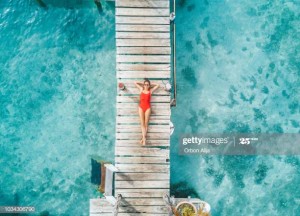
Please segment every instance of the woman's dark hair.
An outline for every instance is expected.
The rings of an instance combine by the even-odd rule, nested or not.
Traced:
[[[149,84],[149,90],[151,86],[150,80],[148,78],[144,78],[144,85],[147,81]]]

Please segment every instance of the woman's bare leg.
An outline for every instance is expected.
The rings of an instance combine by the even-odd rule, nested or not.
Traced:
[[[142,132],[142,138],[140,142],[141,143],[142,143],[146,135],[144,134],[146,134],[145,123],[145,114],[142,109],[142,108],[139,107],[139,113],[141,126]]]
[[[147,144],[146,143],[146,138],[148,130],[148,125],[150,117],[151,112],[151,108],[150,108],[146,110],[145,115],[145,138],[143,142],[143,145]]]

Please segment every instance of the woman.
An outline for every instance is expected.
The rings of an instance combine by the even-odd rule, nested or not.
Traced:
[[[152,93],[157,89],[159,88],[159,84],[152,84],[153,87],[151,87],[150,80],[146,78],[145,78],[143,83],[141,82],[134,82],[137,87],[140,91],[140,96],[139,113],[141,124],[142,134],[142,138],[140,142],[141,144],[145,145],[146,143],[146,137],[148,129],[148,125],[151,112],[151,107],[150,102]]]

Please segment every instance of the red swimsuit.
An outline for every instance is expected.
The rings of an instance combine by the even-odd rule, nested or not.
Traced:
[[[150,101],[151,97],[151,93],[150,90],[148,94],[141,92],[140,97],[140,102],[139,107],[141,107],[144,113],[145,112],[146,112],[147,109],[150,108]]]

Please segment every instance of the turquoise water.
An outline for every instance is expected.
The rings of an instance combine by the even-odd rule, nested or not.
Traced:
[[[213,156],[201,157],[183,157],[177,155],[177,138],[183,132],[300,132],[300,104],[299,100],[300,42],[299,34],[300,24],[299,18],[300,6],[298,1],[237,1],[179,0],[177,4],[177,78],[178,90],[177,107],[172,110],[172,119],[176,128],[172,137],[171,162],[172,194],[179,196],[198,196],[212,204],[213,215],[300,215],[300,170],[299,157],[268,156],[246,157]],[[64,4],[55,0],[46,8],[41,8],[33,1],[0,1],[0,94],[0,172],[0,205],[31,205],[36,207],[37,211],[52,215],[88,215],[88,198],[98,196],[95,186],[90,183],[91,158],[100,157],[106,160],[113,160],[115,119],[115,71],[114,7],[110,4],[103,4],[104,10],[101,14],[93,4],[73,5],[71,0]]]
[[[199,196],[211,204],[213,215],[300,215],[300,157],[282,156],[205,156],[195,156],[185,157],[177,155],[178,139],[180,134],[190,132],[194,133],[199,132],[281,132],[300,133],[300,127],[300,33],[300,1],[235,1],[183,0],[177,2],[176,26],[177,30],[177,49],[178,105],[172,112],[172,120],[175,125],[175,134],[172,138],[172,166],[171,174],[173,194],[177,196]]]
[[[78,6],[71,8],[67,5],[63,6],[54,4],[46,9],[41,8],[33,1],[12,1],[0,1],[0,48],[1,52],[0,63],[0,111],[1,115],[0,124],[0,173],[0,206],[6,205],[35,206],[37,213],[47,211],[52,215],[88,215],[89,199],[97,196],[96,187],[90,183],[91,173],[91,158],[99,156],[107,161],[113,159],[113,146],[115,126],[115,103],[111,98],[116,96],[115,61],[114,16],[114,7],[105,3],[105,12],[100,15],[96,7]]]

